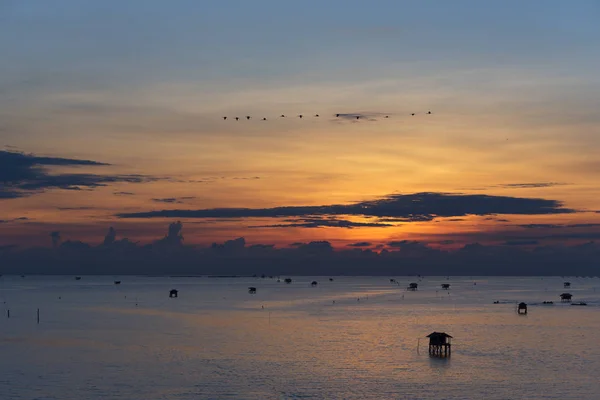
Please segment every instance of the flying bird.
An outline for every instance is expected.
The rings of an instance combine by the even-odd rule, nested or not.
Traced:
[[[411,113],[412,116],[416,115],[414,114],[416,113]]]
[[[360,120],[360,116],[356,116],[357,121],[359,118]]]
[[[281,117],[285,117],[285,115],[283,114],[281,115],[279,116]]]
[[[319,114],[315,114],[315,117],[319,117]]]
[[[239,119],[239,117],[235,117],[235,120],[238,121]]]
[[[228,118],[225,116],[224,115],[223,120],[226,120]]]
[[[431,111],[428,111],[427,114],[432,114]]]
[[[297,116],[300,118],[303,118],[303,115],[301,114]]]
[[[265,117],[261,120],[266,121],[268,119]]]
[[[251,117],[250,116],[246,116],[247,120],[251,119]]]
[[[336,117],[339,117],[340,116],[339,112],[337,115],[336,113]]]
[[[389,118],[390,117],[386,115],[385,118]]]

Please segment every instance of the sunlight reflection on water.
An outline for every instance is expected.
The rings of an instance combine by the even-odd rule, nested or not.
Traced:
[[[397,278],[401,286],[391,285],[388,278],[340,277],[329,283],[322,278],[296,277],[290,286],[267,279],[156,278],[122,277],[123,284],[117,287],[109,277],[86,277],[76,282],[68,277],[1,277],[0,294],[4,309],[0,325],[0,399],[75,399],[90,398],[163,399],[233,398],[250,399],[309,398],[435,399],[600,399],[600,350],[594,343],[599,329],[600,279],[570,278],[575,301],[587,301],[587,308],[558,304],[557,295],[563,292],[562,278],[426,278],[419,282],[419,291],[407,293],[405,286],[416,278]],[[454,335],[452,357],[444,360],[429,358],[425,336],[436,329]],[[530,302],[529,314],[521,317],[515,313],[515,301]],[[176,286],[181,297],[169,300],[168,291]],[[257,295],[247,294],[248,285],[258,287]],[[554,306],[533,305],[546,300],[555,300]],[[35,322],[36,309],[41,308],[41,324]],[[452,283],[449,291],[440,290],[440,283]],[[309,287],[313,278],[320,281],[318,287]],[[506,300],[508,304],[492,304],[496,300]],[[11,310],[11,319],[5,317],[7,308]]]

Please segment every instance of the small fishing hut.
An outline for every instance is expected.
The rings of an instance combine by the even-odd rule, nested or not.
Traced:
[[[446,284],[441,284],[441,288],[445,290],[451,289],[450,288],[450,284],[444,283]]]
[[[396,280],[392,278],[390,279],[390,283],[396,283]]]
[[[283,281],[287,284],[291,284],[292,283],[292,279],[291,278],[287,278]]]
[[[114,281],[115,286],[116,285],[120,285],[121,283],[121,281]]]
[[[439,357],[449,357],[451,354],[451,342],[452,336],[451,336],[444,332],[434,332],[426,336],[429,338],[429,355]]]
[[[169,298],[177,298],[178,296],[178,290],[174,289],[170,290],[169,294]]]
[[[562,302],[571,302],[572,296],[572,294],[568,293],[563,293],[560,295],[561,301]]]
[[[407,289],[407,290],[412,291],[416,291],[418,287],[418,284],[413,282],[414,283],[410,283]]]
[[[563,285],[564,288],[570,288],[571,284],[570,282],[564,282]]]
[[[75,279],[76,280],[81,280],[81,277],[80,276],[76,276]]]
[[[332,282],[335,280],[333,278],[329,278],[329,281]]]
[[[257,291],[256,287],[249,287],[248,289],[248,293],[251,294],[256,294],[256,289]]]
[[[313,287],[318,285],[318,282],[316,281],[312,281],[311,283],[311,287],[312,285]]]
[[[517,313],[520,314],[527,314],[527,304],[523,302],[522,302],[518,304],[517,309]]]

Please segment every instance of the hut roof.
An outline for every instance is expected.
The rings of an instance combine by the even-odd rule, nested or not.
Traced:
[[[427,337],[429,338],[434,337],[447,337],[451,338],[453,337],[448,334],[447,334],[444,332],[432,332],[432,333],[426,336]]]
[[[559,296],[562,297],[572,297],[572,294],[568,293],[563,293]]]

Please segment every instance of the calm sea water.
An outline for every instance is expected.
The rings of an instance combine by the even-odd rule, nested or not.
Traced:
[[[560,305],[559,294],[565,291],[562,278],[495,278],[397,277],[400,287],[381,277],[335,277],[332,283],[327,278],[293,277],[293,284],[277,283],[275,279],[221,278],[84,277],[78,282],[72,277],[0,277],[0,298],[4,310],[0,318],[0,399],[450,399],[600,399],[600,278],[569,278],[574,301],[586,301],[588,306]],[[442,360],[428,357],[426,335],[434,331],[445,331],[454,337],[452,357]],[[529,303],[529,314],[521,317],[514,312],[517,300]],[[408,293],[404,288],[409,282],[418,281],[420,290]],[[168,299],[168,290],[179,289],[179,298]],[[440,290],[440,283],[451,283],[450,291]],[[248,286],[258,287],[255,296],[247,293]],[[543,300],[553,300],[555,305],[541,305]],[[36,324],[36,310],[40,308],[40,323]],[[121,279],[122,285],[114,286],[113,279]],[[320,282],[315,288],[309,284],[312,280]]]

